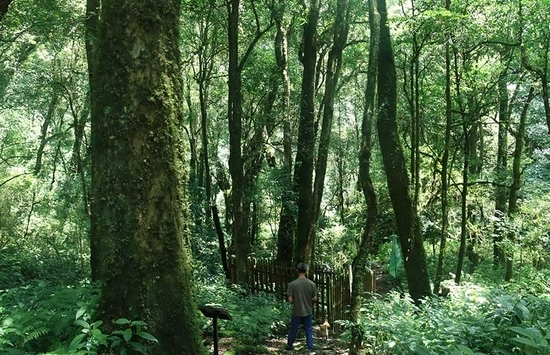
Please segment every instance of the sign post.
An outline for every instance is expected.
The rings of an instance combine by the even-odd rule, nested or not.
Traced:
[[[219,318],[227,320],[233,319],[226,309],[219,307],[212,306],[208,305],[200,306],[199,305],[199,309],[205,317],[212,318],[213,320],[213,332],[214,350],[213,354],[218,355],[218,332],[217,319]]]

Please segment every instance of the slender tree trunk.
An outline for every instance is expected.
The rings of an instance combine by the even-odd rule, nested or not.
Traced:
[[[522,109],[517,130],[514,135],[515,137],[515,147],[513,155],[512,172],[512,186],[511,184],[508,205],[508,213],[509,217],[513,217],[517,212],[518,208],[517,207],[518,194],[521,184],[521,163],[524,147],[525,130],[527,114],[530,104],[534,97],[535,88],[531,87]],[[509,252],[506,256],[506,266],[505,281],[511,281],[513,274],[513,253]],[[513,240],[513,236],[510,231],[509,237]]]
[[[176,0],[102,0],[96,66],[101,69],[94,72],[95,95],[92,122],[91,152],[92,156],[92,199],[91,238],[96,254],[93,273],[103,284],[97,318],[103,320],[106,327],[112,329],[114,320],[122,317],[143,320],[149,324],[148,330],[159,339],[159,345],[153,350],[152,354],[204,354],[193,293],[193,276],[189,251],[188,213],[185,209],[185,174],[179,151],[180,146],[178,125],[183,119],[182,109],[183,103],[179,47],[179,26],[180,2]]]
[[[508,213],[511,215],[517,213],[517,208],[518,192],[521,186],[521,164],[524,147],[526,122],[527,115],[530,104],[534,97],[535,88],[531,87],[529,91],[528,96],[525,101],[523,107],[520,117],[520,119],[517,130],[514,134],[515,140],[515,147],[513,155],[512,172],[512,184],[510,188],[508,207]]]
[[[392,203],[406,271],[410,295],[417,302],[423,297],[431,295],[430,282],[427,268],[425,252],[419,226],[418,218],[414,212],[413,202],[409,193],[410,185],[403,152],[397,131],[396,112],[397,99],[396,84],[396,76],[394,59],[389,28],[387,24],[387,9],[385,0],[378,0],[378,6],[381,19],[380,28],[380,43],[378,75],[378,105],[379,113],[377,123],[379,139],[389,192]]]
[[[507,210],[507,189],[505,185],[507,174],[508,140],[507,138],[509,126],[508,106],[507,69],[505,69],[500,73],[498,82],[499,104],[498,137],[497,161],[495,169],[495,179],[498,184],[495,188],[495,215],[498,221],[506,217]],[[501,244],[504,232],[500,226],[501,222],[497,222],[494,232],[493,243],[493,264],[497,266],[504,262],[504,256]],[[502,59],[507,55],[503,54]]]
[[[273,16],[276,24],[277,30],[275,42],[275,55],[278,68],[282,80],[283,90],[282,103],[283,145],[283,166],[281,174],[281,208],[277,238],[277,260],[281,263],[288,265],[292,264],[292,257],[294,253],[294,230],[296,226],[296,207],[292,189],[292,143],[290,117],[290,79],[288,71],[288,29],[284,26],[285,0],[279,0],[278,5],[274,11]]]
[[[438,293],[441,284],[445,259],[446,242],[447,238],[449,220],[448,219],[448,181],[449,183],[448,170],[451,139],[452,117],[451,76],[451,65],[450,40],[447,39],[445,47],[445,112],[446,122],[445,127],[444,150],[442,158],[441,179],[441,231],[438,262],[434,284],[434,293]],[[446,9],[449,10],[451,2],[450,0],[446,0]],[[450,37],[450,33],[447,33],[446,37]]]
[[[337,0],[337,9],[333,32],[333,44],[328,56],[326,73],[325,90],[322,105],[322,122],[315,172],[313,199],[313,211],[314,219],[311,221],[307,249],[312,251],[316,237],[315,228],[320,212],[320,207],[323,195],[327,166],[328,154],[333,123],[335,97],[342,65],[342,56],[347,40],[348,35],[351,10],[351,1],[347,0]],[[310,259],[314,257],[311,254]]]
[[[90,216],[89,196],[89,189],[86,177],[86,170],[84,167],[84,160],[82,156],[83,144],[85,137],[85,129],[90,112],[90,92],[88,92],[81,112],[77,112],[71,95],[69,93],[69,104],[73,121],[74,141],[72,151],[71,162],[70,164],[72,173],[76,173],[80,181],[82,189],[82,199],[84,215],[88,217]]]
[[[44,151],[47,145],[52,139],[57,136],[54,134],[49,136],[50,127],[54,118],[59,98],[57,94],[53,94],[45,118],[44,116],[44,121],[41,126],[41,132],[39,137],[40,143],[36,155],[36,159],[34,169],[34,174],[37,175],[39,174],[42,168],[42,162]]]
[[[350,319],[354,324],[352,330],[352,335],[348,355],[360,355],[363,336],[359,323],[360,313],[369,250],[372,244],[372,237],[376,222],[378,211],[376,196],[370,173],[370,167],[372,140],[372,129],[375,113],[375,98],[377,81],[380,32],[380,17],[376,0],[369,0],[369,21],[370,37],[369,58],[365,96],[365,108],[363,113],[361,131],[361,147],[359,159],[359,181],[367,206],[367,218],[359,244],[359,248],[352,264],[352,287],[350,305]]]
[[[303,65],[303,70],[300,99],[300,120],[298,132],[298,144],[295,163],[294,181],[293,185],[298,199],[298,212],[296,238],[296,247],[294,259],[297,262],[303,261],[310,262],[312,257],[313,249],[313,244],[309,241],[311,228],[314,219],[313,192],[313,176],[315,133],[315,81],[317,50],[317,36],[316,32],[319,15],[320,0],[310,0],[309,4],[307,21],[303,24],[303,38],[301,56],[301,61]]]
[[[468,176],[470,156],[469,155],[469,142],[468,131],[469,133],[467,118],[463,116],[462,119],[463,137],[464,157],[462,173],[463,176],[461,196],[461,232],[457,265],[454,282],[458,285],[460,283],[465,255],[466,250],[467,230],[467,208],[468,186]]]
[[[411,147],[410,158],[410,165],[413,206],[416,212],[418,203],[420,191],[420,103],[420,56],[422,48],[419,43],[417,29],[414,27],[412,34],[412,55],[409,67],[409,107],[411,119],[410,140]],[[415,6],[414,0],[411,1],[412,15],[413,17],[417,16]]]
[[[244,178],[242,152],[241,146],[242,142],[242,106],[241,83],[241,70],[239,66],[239,57],[238,44],[240,0],[230,0],[227,2],[228,12],[228,33],[229,55],[229,78],[228,82],[229,88],[228,106],[229,128],[230,144],[229,167],[231,178],[231,202],[233,215],[232,232],[235,249],[236,263],[236,279],[238,283],[248,283],[248,258],[250,249],[249,236],[247,232],[247,225],[244,216],[243,204],[244,184]]]

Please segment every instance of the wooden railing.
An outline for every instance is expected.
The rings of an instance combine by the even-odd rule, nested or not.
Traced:
[[[316,283],[318,290],[318,301],[314,306],[314,317],[317,322],[322,322],[326,319],[331,324],[335,325],[334,321],[339,320],[348,319],[348,314],[347,309],[350,303],[350,270],[344,270],[333,271],[314,266],[308,269],[307,277]],[[288,284],[298,276],[295,268],[280,264],[272,260],[250,258],[249,261],[249,286],[252,293],[258,293],[262,292],[274,294],[282,300],[286,299],[286,293]],[[231,271],[231,275],[235,275],[235,262],[233,257],[230,262]]]

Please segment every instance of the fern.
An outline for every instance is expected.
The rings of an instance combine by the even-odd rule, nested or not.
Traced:
[[[85,283],[77,287],[70,287],[58,285],[42,281],[35,281],[26,285],[0,292],[0,331],[0,353],[5,354],[5,349],[14,348],[33,353],[43,352],[53,349],[70,340],[77,330],[73,323],[75,313],[80,303],[93,297],[97,290],[93,287]]]

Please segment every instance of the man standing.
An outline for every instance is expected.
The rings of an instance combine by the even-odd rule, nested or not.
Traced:
[[[293,313],[291,319],[291,323],[290,330],[288,335],[287,350],[293,350],[293,346],[300,324],[304,324],[308,351],[313,352],[313,330],[312,323],[313,303],[317,301],[317,288],[314,282],[306,278],[306,274],[308,266],[304,262],[300,262],[297,266],[299,277],[289,284],[287,289],[288,301],[293,304]]]

